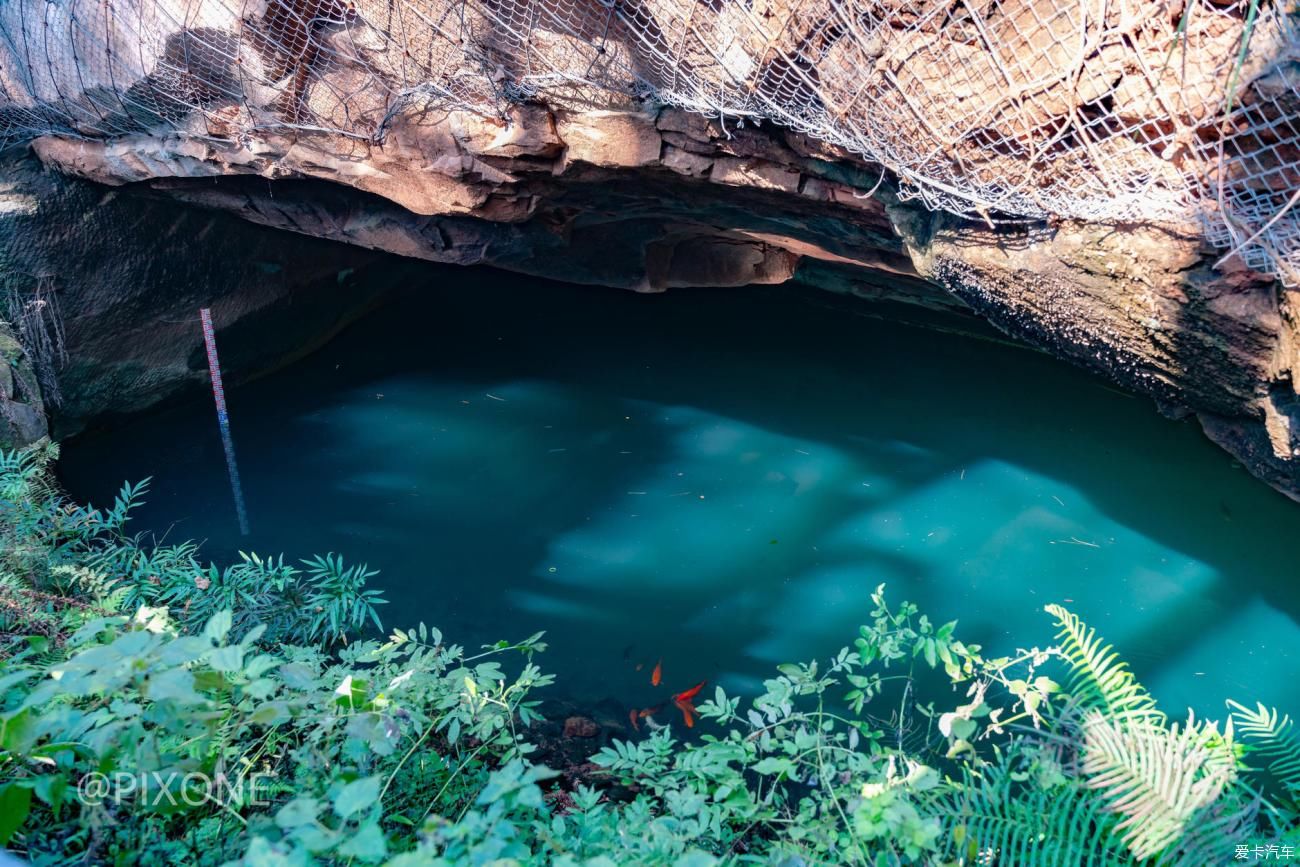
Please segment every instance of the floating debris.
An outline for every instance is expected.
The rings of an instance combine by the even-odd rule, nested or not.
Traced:
[[[1072,536],[1068,539],[1057,540],[1053,540],[1048,544],[1067,544],[1083,546],[1093,548],[1100,548],[1100,545],[1094,542],[1082,540]]]

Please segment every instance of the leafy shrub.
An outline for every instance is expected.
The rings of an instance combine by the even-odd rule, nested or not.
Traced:
[[[1190,718],[1173,726],[1105,642],[1067,610],[1048,606],[1060,632],[1056,644],[995,658],[958,639],[954,623],[935,626],[909,602],[891,608],[881,587],[855,641],[828,660],[780,666],[757,697],[746,699],[717,688],[697,709],[702,723],[693,741],[665,727],[633,742],[614,742],[593,757],[610,789],[583,785],[559,798],[554,772],[534,764],[530,733],[540,717],[532,691],[552,682],[533,662],[544,636],[467,651],[425,625],[369,640],[356,631],[376,618],[363,586],[369,570],[318,557],[301,572],[278,559],[246,557],[229,569],[197,568],[193,546],[147,547],[121,529],[140,490],[131,488],[104,514],[67,504],[41,478],[41,457],[6,456],[0,466],[4,592],[49,592],[61,580],[94,602],[53,612],[56,635],[4,639],[0,689],[0,839],[35,863],[102,863],[488,865],[936,864],[949,865],[1211,864],[1232,861],[1239,846],[1297,845],[1300,744],[1287,717],[1237,704],[1222,725]],[[89,782],[104,780],[114,798],[90,798]],[[286,600],[310,600],[295,617]]]
[[[240,561],[224,568],[200,564],[195,543],[151,546],[125,532],[126,523],[148,489],[148,481],[124,485],[110,508],[103,511],[69,502],[50,480],[49,467],[59,452],[54,444],[0,455],[0,586],[88,599],[108,610],[134,611],[141,606],[167,608],[183,629],[198,630],[219,610],[230,610],[240,631],[259,625],[266,629],[265,640],[328,647],[371,625],[381,628],[376,606],[386,602],[379,591],[365,589],[366,582],[376,574],[365,565],[347,566],[334,553],[303,560],[304,570],[286,563],[283,556],[267,557],[241,552]]]

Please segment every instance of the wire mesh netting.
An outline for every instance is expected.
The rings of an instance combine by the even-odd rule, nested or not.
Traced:
[[[8,0],[0,6],[0,136],[10,139],[49,134],[98,139],[145,133],[229,139],[287,129],[324,131],[381,142],[393,123],[444,108],[503,115],[507,104],[553,88],[640,96],[715,116],[772,121],[862,155],[897,174],[903,193],[936,208],[988,220],[1055,217],[1107,221],[1202,221],[1212,242],[1238,251],[1251,266],[1300,284],[1300,76],[1297,4],[1257,0],[555,0]]]

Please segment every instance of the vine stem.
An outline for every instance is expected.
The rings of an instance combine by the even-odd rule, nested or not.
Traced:
[[[419,746],[425,741],[434,730],[441,717],[434,717],[419,738],[415,741],[392,771],[379,795],[378,800],[381,802],[394,781],[396,776]]]
[[[870,863],[866,853],[863,849],[861,841],[854,835],[852,830],[853,826],[843,808],[838,797],[826,776],[824,758],[819,744],[817,751],[818,773],[819,781],[831,799],[844,824],[846,830],[862,858],[862,863]],[[823,697],[819,694],[817,715],[819,723],[818,741],[821,741],[821,723],[824,717],[823,704]]]
[[[467,765],[481,752],[487,747],[488,742],[484,742],[471,753],[452,773],[432,799],[426,811],[421,818],[420,823],[421,825],[432,811],[438,800],[446,790],[451,783],[459,774],[463,768]]]

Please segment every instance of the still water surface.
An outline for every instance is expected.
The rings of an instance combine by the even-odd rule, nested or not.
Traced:
[[[1190,424],[1159,418],[1149,401],[1121,394],[1065,365],[1027,351],[856,316],[815,296],[764,288],[643,295],[554,284],[484,271],[434,271],[311,357],[272,376],[227,390],[253,533],[240,539],[208,396],[66,444],[63,481],[78,498],[106,504],[122,479],[155,479],[136,528],[205,541],[208,555],[224,557],[239,549],[302,555],[333,550],[382,570],[385,626],[432,623],[466,646],[548,630],[551,650],[539,660],[578,699],[646,702],[648,669],[662,656],[665,686],[680,689],[704,678],[741,691],[755,688],[777,663],[827,655],[852,640],[879,582],[894,600],[913,599],[936,620],[959,619],[959,636],[1006,652],[1053,638],[1044,603],[1063,601],[1117,645],[1167,709],[1219,715],[1228,696],[1300,711],[1300,588],[1295,579],[1300,508],[1249,477]]]

